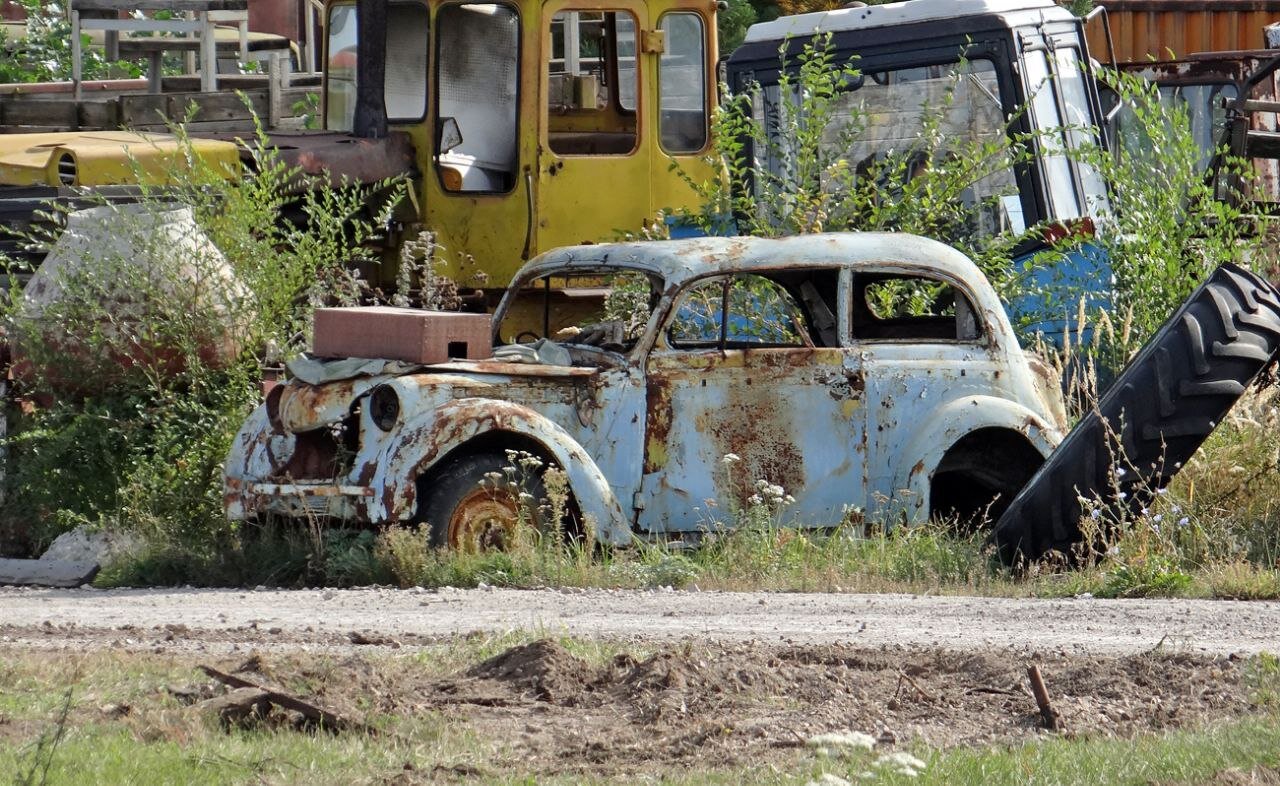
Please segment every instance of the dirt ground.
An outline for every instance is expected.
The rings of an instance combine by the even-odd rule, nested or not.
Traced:
[[[508,771],[540,775],[619,775],[666,771],[685,765],[702,767],[764,766],[790,758],[815,735],[849,730],[873,736],[878,750],[901,750],[917,742],[944,747],[1025,741],[1045,733],[1027,683],[1026,665],[1039,663],[1068,735],[1125,735],[1236,719],[1254,711],[1245,659],[1156,653],[1115,658],[1003,652],[981,654],[840,645],[680,644],[662,647],[639,659],[624,648],[608,662],[594,665],[549,638],[516,647],[442,677],[405,656],[351,654],[332,659],[293,654],[252,657],[238,665],[227,659],[217,665],[264,685],[302,681],[314,687],[309,699],[357,718],[389,714],[405,720],[438,713],[452,726],[465,725],[487,749],[470,775]]]

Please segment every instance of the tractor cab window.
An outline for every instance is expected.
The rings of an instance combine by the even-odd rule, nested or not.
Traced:
[[[806,347],[803,313],[793,297],[780,284],[760,275],[741,274],[707,279],[696,283],[683,294],[667,329],[667,339],[671,346],[682,349],[728,349],[794,347]]]
[[[393,2],[387,5],[387,20],[384,100],[389,121],[393,123],[417,123],[425,116],[427,104],[428,53],[428,13],[426,4],[416,2]],[[348,132],[353,128],[356,102],[357,58],[357,17],[355,3],[343,3],[330,7],[327,28],[327,56],[325,90],[325,122],[327,130]]]
[[[547,112],[548,144],[557,155],[629,155],[636,149],[638,136],[636,107],[639,90],[639,72],[637,66],[637,24],[634,16],[624,11],[566,10],[555,14],[550,23],[550,57],[547,64],[548,81]]]
[[[519,16],[514,9],[504,5],[471,3],[445,6],[437,13],[437,85],[438,117],[435,142],[435,165],[446,190],[458,192],[508,192],[514,188],[518,164],[517,141],[519,44]]]
[[[891,340],[912,341],[978,342],[980,336],[980,324],[971,302],[963,292],[948,282],[921,276],[886,274],[863,274],[854,277],[851,320],[852,334],[855,341]]]
[[[660,142],[663,149],[670,153],[693,153],[704,149],[708,139],[706,72],[706,35],[702,17],[693,12],[671,12],[661,18],[661,28],[664,35],[664,48],[659,67]]]
[[[616,271],[547,276],[529,283],[512,298],[501,319],[498,334],[503,344],[530,344],[544,337],[573,351],[591,348],[619,353],[629,352],[645,332],[662,290],[660,282],[639,271]]]

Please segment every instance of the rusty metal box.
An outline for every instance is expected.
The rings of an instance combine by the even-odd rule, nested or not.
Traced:
[[[349,357],[380,358],[427,364],[443,362],[450,359],[483,359],[492,355],[491,315],[388,307],[318,308],[315,313],[313,352],[318,357]]]

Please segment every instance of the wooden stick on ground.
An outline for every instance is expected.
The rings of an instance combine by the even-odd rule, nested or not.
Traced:
[[[904,682],[910,685],[918,694],[921,698],[927,701],[933,701],[933,697],[927,692],[911,677],[904,672],[900,670],[899,675],[898,692],[900,692]],[[899,694],[895,693],[895,697]]]
[[[1033,664],[1028,667],[1027,672],[1034,698],[1039,709],[1044,727],[1052,731],[1062,731],[1062,726],[1060,716],[1057,710],[1052,707],[1047,689],[1038,665]]]
[[[223,672],[208,666],[202,665],[198,667],[210,677],[233,688],[252,688],[262,691],[269,701],[283,708],[295,711],[331,730],[339,730],[350,728],[354,725],[343,717],[284,693],[278,692],[237,676]]]

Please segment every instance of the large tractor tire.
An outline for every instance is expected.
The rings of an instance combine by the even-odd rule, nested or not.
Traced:
[[[1168,320],[1125,369],[1091,414],[1083,418],[1010,504],[996,524],[991,537],[1005,563],[1040,559],[1053,550],[1072,557],[1072,547],[1082,540],[1080,524],[1085,500],[1100,507],[1102,521],[1115,521],[1126,512],[1140,509],[1156,489],[1162,488],[1196,451],[1251,383],[1269,365],[1280,346],[1280,293],[1264,280],[1237,266],[1228,264],[1217,269]]]

